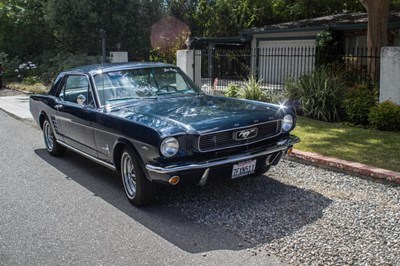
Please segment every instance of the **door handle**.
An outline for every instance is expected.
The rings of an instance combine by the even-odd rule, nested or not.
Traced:
[[[54,106],[56,110],[57,109],[58,110],[62,108],[64,106],[60,104],[58,104]]]

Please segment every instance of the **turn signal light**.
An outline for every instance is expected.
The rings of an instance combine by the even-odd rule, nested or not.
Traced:
[[[170,178],[169,181],[170,184],[175,185],[179,183],[180,179],[180,177],[178,176],[174,176]]]
[[[287,151],[287,155],[289,155],[293,152],[293,148],[289,148]]]

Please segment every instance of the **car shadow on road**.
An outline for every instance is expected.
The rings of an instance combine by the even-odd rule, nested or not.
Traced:
[[[287,185],[267,177],[241,179],[225,182],[214,182],[206,187],[186,186],[171,188],[164,188],[159,191],[157,201],[151,206],[136,208],[129,203],[124,194],[122,182],[118,174],[72,152],[67,152],[66,156],[59,158],[49,155],[45,149],[38,149],[34,152],[46,162],[64,174],[66,178],[76,182],[144,226],[186,252],[195,253],[217,250],[239,250],[254,247],[292,234],[321,217],[324,210],[332,201],[318,193]],[[241,234],[241,229],[251,231],[251,237]]]

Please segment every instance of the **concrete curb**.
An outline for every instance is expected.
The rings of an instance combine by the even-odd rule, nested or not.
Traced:
[[[314,153],[296,150],[294,149],[289,157],[294,158],[300,161],[309,162],[316,165],[324,167],[335,168],[347,172],[349,172],[364,176],[387,180],[393,182],[400,183],[400,173],[380,168],[374,167],[367,165],[329,157]]]
[[[6,85],[2,87],[9,90],[12,90],[20,92],[25,94],[28,95],[35,94],[32,92],[26,91],[18,89],[11,88]]]

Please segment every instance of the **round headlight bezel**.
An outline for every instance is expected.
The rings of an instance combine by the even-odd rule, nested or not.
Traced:
[[[294,120],[292,115],[288,114],[287,114],[283,117],[282,122],[282,130],[286,132],[287,132],[293,129]]]
[[[178,153],[179,149],[179,142],[176,138],[172,137],[166,137],[161,143],[160,147],[160,151],[161,155],[167,158],[173,157],[174,156]]]

